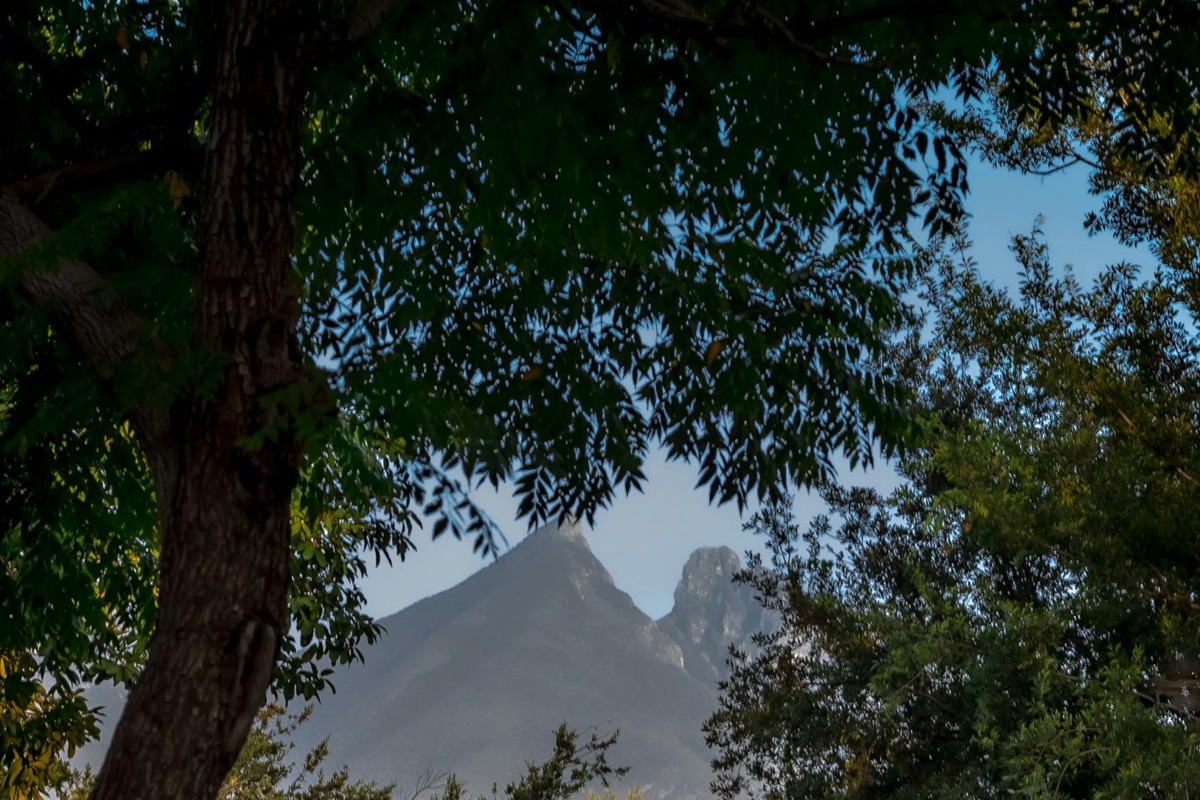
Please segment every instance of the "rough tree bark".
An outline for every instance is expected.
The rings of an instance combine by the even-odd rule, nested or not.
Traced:
[[[292,270],[302,97],[302,27],[296,4],[263,0],[229,0],[219,18],[220,29],[197,235],[198,267],[193,348],[219,359],[221,374],[215,393],[182,397],[170,407],[168,445],[178,454],[175,474],[155,475],[162,534],[158,623],[144,672],[131,694],[93,793],[95,799],[212,798],[236,758],[270,681],[280,639],[287,632],[290,549],[289,503],[298,475],[301,444],[288,428],[288,403],[300,404],[305,372],[296,339],[298,292]],[[246,446],[247,438],[269,427],[276,430],[260,447]],[[163,442],[142,441],[151,463]]]
[[[208,137],[196,235],[198,254],[192,349],[217,365],[218,375],[205,374],[203,386],[166,404],[151,397],[128,412],[153,477],[161,532],[158,620],[145,667],[126,704],[92,794],[95,800],[212,799],[235,760],[265,694],[289,618],[290,502],[299,472],[302,444],[290,423],[296,412],[312,412],[324,393],[322,379],[304,363],[297,341],[299,292],[292,266],[305,73],[317,59],[345,56],[373,34],[396,5],[395,0],[363,0],[341,23],[322,29],[316,25],[315,3],[304,0],[225,0],[216,15],[218,49],[211,88]],[[76,260],[61,258],[54,269],[27,268],[18,278],[18,289],[29,300],[48,309],[61,333],[70,338],[90,365],[106,378],[131,359],[152,370],[169,358],[146,333],[146,326],[96,270]],[[25,255],[51,232],[28,205],[30,190],[21,183],[0,190],[0,258]],[[252,436],[270,430],[260,446],[247,445]],[[105,176],[123,165],[120,159],[103,166]],[[147,166],[139,153],[129,169]]]
[[[235,759],[268,687],[281,636],[287,631],[290,548],[289,504],[299,470],[301,442],[289,430],[288,417],[314,395],[297,343],[298,293],[292,269],[301,115],[303,30],[297,4],[272,0],[229,0],[220,16],[220,46],[215,71],[197,240],[199,253],[192,348],[213,358],[220,371],[215,390],[178,397],[168,409],[149,402],[129,413],[153,476],[162,529],[158,622],[143,675],[132,692],[92,795],[97,799],[212,798]],[[86,264],[62,259],[54,270],[26,269],[17,286],[28,299],[49,309],[61,330],[105,377],[126,360],[156,358],[154,343],[144,341],[143,324],[98,273]],[[0,256],[20,255],[46,237],[48,229],[13,190],[0,190]],[[262,446],[246,446],[248,438],[268,428],[274,431]]]

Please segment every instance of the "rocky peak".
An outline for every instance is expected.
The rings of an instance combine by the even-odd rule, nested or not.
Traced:
[[[741,566],[740,557],[729,547],[709,547],[695,550],[688,559],[683,568],[682,577],[674,592],[674,598],[677,606],[682,602],[686,604],[695,598],[707,599],[718,593],[725,593],[733,587],[732,578],[734,574]]]
[[[751,587],[733,582],[733,575],[742,567],[738,555],[728,547],[697,549],[688,559],[674,594],[674,608],[658,622],[659,628],[679,645],[683,654],[685,670],[694,677],[710,685],[726,677],[729,671],[726,661],[730,644],[742,649],[750,649],[752,634],[760,630],[773,630],[774,621],[755,600]]]
[[[588,547],[581,522],[577,520],[568,518],[562,522],[550,522],[538,528],[528,536],[542,538],[559,537]]]
[[[544,573],[547,580],[570,580],[583,597],[589,591],[588,586],[612,586],[613,582],[610,574],[593,554],[579,522],[570,520],[560,524],[553,522],[542,526],[531,533],[497,563],[503,563],[505,558],[512,566],[520,562],[530,562],[529,571]],[[537,567],[532,566],[532,562],[537,562]]]

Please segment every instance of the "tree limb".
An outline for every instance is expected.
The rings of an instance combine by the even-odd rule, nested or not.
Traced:
[[[86,361],[106,380],[111,380],[118,367],[137,354],[144,326],[143,321],[95,269],[81,261],[59,258],[57,267],[52,269],[21,268],[16,283],[18,290],[30,302],[45,309],[73,342]],[[25,204],[12,188],[0,188],[0,264],[20,257],[43,243],[51,229]],[[165,447],[155,446],[166,443],[168,421],[167,411],[143,406],[133,409],[132,421],[143,440],[147,456],[159,479],[170,479],[174,469]]]
[[[575,5],[599,16],[617,21],[631,29],[679,39],[699,41],[721,51],[732,40],[742,40],[779,47],[821,65],[835,65],[876,71],[888,68],[889,60],[857,58],[852,55],[828,52],[807,41],[800,39],[786,24],[767,9],[753,2],[740,3],[740,13],[728,19],[710,19],[685,0],[574,0]]]
[[[376,34],[400,4],[400,0],[360,0],[353,10],[340,22],[319,31],[308,49],[308,62],[313,64],[334,60],[350,54]]]
[[[1175,463],[1156,448],[1149,442],[1139,429],[1132,418],[1119,406],[1115,399],[1109,397],[1108,401],[1128,430],[1135,436],[1142,440],[1143,444],[1147,445],[1157,456],[1167,462],[1165,466],[1178,477],[1192,486],[1194,490],[1200,491],[1200,480],[1182,465]]]
[[[162,148],[142,151],[109,158],[97,159],[55,168],[15,181],[7,186],[22,200],[33,207],[40,204],[47,196],[117,181],[141,178],[157,173],[178,159],[178,154],[165,152]]]
[[[87,360],[106,377],[123,361],[135,352],[137,332],[142,328],[142,321],[121,299],[99,273],[85,263],[60,258],[57,270],[22,269],[17,282],[20,291],[32,302],[46,308],[60,321],[66,323],[72,338]],[[50,232],[50,228],[27,207],[11,189],[0,189],[0,257],[11,259],[21,255],[42,242]]]

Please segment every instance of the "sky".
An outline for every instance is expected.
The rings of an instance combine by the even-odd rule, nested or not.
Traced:
[[[645,493],[615,497],[610,508],[597,513],[595,529],[585,530],[591,549],[610,572],[616,586],[630,595],[639,608],[656,620],[671,610],[673,592],[687,558],[698,547],[725,545],[740,553],[761,548],[756,536],[741,529],[753,508],[740,517],[735,505],[715,506],[708,502],[707,490],[695,489],[697,468],[682,462],[666,462],[662,452],[652,452],[646,467]],[[1029,233],[1040,213],[1052,264],[1059,267],[1070,264],[1083,285],[1089,285],[1105,265],[1124,260],[1150,266],[1147,254],[1125,248],[1107,236],[1088,237],[1082,225],[1086,212],[1097,208],[1100,200],[1087,194],[1087,167],[1077,166],[1048,177],[1024,176],[973,162],[968,173],[972,192],[967,199],[972,253],[984,278],[1012,289],[1017,285],[1017,269],[1008,247],[1013,235]],[[418,549],[404,561],[374,569],[363,582],[368,611],[377,617],[385,617],[423,598],[456,585],[490,562],[473,553],[471,543],[445,536],[433,543],[426,532],[417,531],[413,538]],[[526,523],[515,519],[516,503],[502,485],[500,493],[484,490],[474,496],[515,546],[526,534]],[[884,463],[867,472],[839,469],[840,480],[886,491],[897,484],[895,473]],[[818,497],[800,492],[795,501],[797,518],[803,522],[822,510]]]

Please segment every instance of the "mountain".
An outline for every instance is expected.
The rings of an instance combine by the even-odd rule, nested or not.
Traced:
[[[729,582],[741,562],[729,548],[704,548],[693,553],[684,568],[672,611],[656,623],[638,609],[594,556],[578,526],[547,526],[532,534],[499,559],[460,584],[380,621],[388,633],[365,651],[365,663],[339,671],[336,694],[326,695],[297,735],[297,747],[306,749],[329,736],[330,764],[347,764],[355,777],[399,782],[399,798],[427,771],[454,771],[475,795],[517,777],[527,761],[542,761],[552,753],[553,731],[562,721],[582,732],[593,726],[603,734],[619,727],[621,738],[609,754],[610,764],[633,767],[622,786],[642,785],[648,798],[707,798],[712,755],[703,744],[700,726],[717,705],[716,680],[724,675],[728,643],[743,646],[763,618],[748,589]],[[116,690],[97,688],[88,696],[110,708],[109,720],[116,718],[122,699]],[[84,759],[97,765],[112,725],[104,725],[101,745],[85,749]]]
[[[621,729],[621,738],[610,754],[610,763],[633,767],[625,782],[644,786],[649,797],[707,797],[710,755],[703,743],[699,725],[715,707],[715,687],[686,673],[681,644],[666,635],[613,582],[576,527],[546,527],[532,534],[504,556],[459,585],[381,621],[389,633],[365,653],[365,662],[342,673],[337,692],[320,705],[304,730],[311,738],[334,734],[330,741],[332,763],[347,763],[355,775],[410,783],[427,768],[455,771],[477,793],[517,776],[526,761],[543,759],[551,753],[554,728],[563,721],[576,728]]]
[[[689,558],[683,569],[682,578],[675,591],[673,610],[658,621],[658,628],[680,646],[685,672],[707,685],[713,685],[730,674],[727,662],[729,644],[752,652],[751,635],[756,632],[774,630],[777,625],[774,616],[765,611],[755,599],[752,588],[745,584],[735,584],[731,578],[742,567],[738,555],[728,547],[698,549]]]

